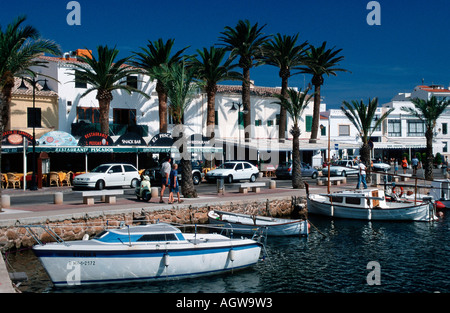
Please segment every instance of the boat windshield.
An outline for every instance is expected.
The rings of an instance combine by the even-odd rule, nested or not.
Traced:
[[[235,167],[236,163],[224,163],[217,168],[219,169],[233,169]]]
[[[105,165],[101,165],[97,167],[92,170],[91,172],[98,173],[104,173],[108,170],[109,166]]]

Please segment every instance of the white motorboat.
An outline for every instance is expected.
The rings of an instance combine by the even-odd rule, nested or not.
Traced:
[[[103,232],[91,239],[65,242],[61,240],[59,242],[34,245],[33,250],[47,272],[54,285],[61,286],[160,280],[194,277],[221,273],[244,268],[251,266],[258,262],[261,250],[261,244],[255,240],[240,238],[232,239],[219,234],[182,233],[179,229],[171,225],[162,223],[140,226],[128,226],[117,229],[110,229]]]
[[[436,200],[440,201],[445,207],[446,208],[450,208],[450,180],[448,179],[440,179],[432,181],[431,185],[430,194]]]
[[[286,219],[269,217],[245,214],[221,211],[217,210],[212,210],[208,212],[209,223],[214,224],[218,224],[225,228],[230,228],[234,233],[239,234],[250,235],[254,234],[257,230],[261,230],[266,236],[293,236],[295,235],[308,236],[308,224],[307,220],[299,219]]]
[[[308,213],[322,215],[339,218],[367,220],[404,221],[431,221],[436,219],[434,203],[430,201],[410,202],[386,202],[384,190],[376,189],[353,190],[339,191],[328,194],[307,194],[307,203]]]

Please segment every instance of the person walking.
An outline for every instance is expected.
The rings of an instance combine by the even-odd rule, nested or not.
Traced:
[[[398,173],[398,161],[399,160],[395,159],[394,164],[394,175],[397,175]]]
[[[163,163],[162,163],[160,172],[161,174],[161,185],[160,202],[158,203],[164,203],[163,198],[164,192],[166,187],[169,187],[170,182],[170,178],[171,166],[170,162],[171,160],[169,156]]]
[[[174,203],[174,193],[177,193],[178,203],[182,203],[184,201],[180,199],[179,186],[177,177],[178,173],[177,171],[178,167],[178,164],[174,163],[173,167],[170,174],[170,185],[169,190],[170,190],[168,203],[170,204]]]
[[[403,174],[406,174],[406,171],[408,167],[408,162],[406,158],[406,156],[404,156],[402,162],[401,162],[403,170]]]
[[[413,159],[412,158],[411,162],[413,169],[413,176],[416,176],[419,163],[419,161],[417,155],[415,155]]]
[[[358,178],[358,182],[356,188],[357,189],[361,188],[360,187],[361,181],[365,189],[367,189],[366,176],[366,167],[365,165],[361,160],[358,165],[359,173]]]

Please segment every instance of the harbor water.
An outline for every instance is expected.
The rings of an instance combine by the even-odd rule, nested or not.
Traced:
[[[450,277],[448,269],[450,262],[450,215],[434,223],[418,222],[376,222],[341,220],[310,216],[313,225],[309,237],[269,237],[266,244],[267,256],[264,261],[249,269],[227,274],[191,279],[160,282],[62,288],[54,288],[41,265],[30,249],[7,254],[7,264],[10,271],[26,272],[29,281],[20,284],[19,289],[25,293],[162,293],[345,293],[450,293]]]

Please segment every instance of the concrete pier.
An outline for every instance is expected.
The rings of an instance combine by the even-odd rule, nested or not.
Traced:
[[[15,288],[14,290],[13,285],[8,273],[5,262],[4,261],[3,256],[0,252],[0,293],[16,293]]]

